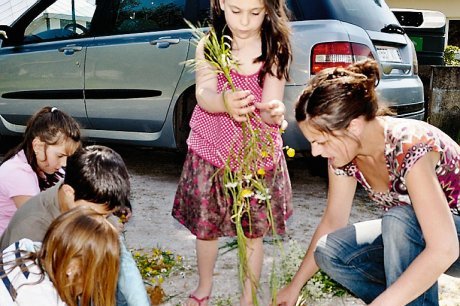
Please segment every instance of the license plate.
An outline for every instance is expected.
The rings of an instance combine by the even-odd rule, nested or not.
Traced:
[[[379,57],[380,60],[384,62],[394,62],[401,63],[402,59],[398,49],[397,48],[389,47],[377,47],[377,53]]]

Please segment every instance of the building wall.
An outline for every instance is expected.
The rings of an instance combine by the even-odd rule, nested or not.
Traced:
[[[435,0],[437,1],[431,0],[386,0],[386,2],[390,8],[406,8],[423,9],[440,11],[444,13],[448,19],[460,19],[460,5],[458,0]]]
[[[455,45],[460,47],[460,5],[459,0],[386,0],[386,2],[390,8],[405,8],[422,9],[439,11],[445,14],[447,20],[446,27],[447,35],[446,44]]]

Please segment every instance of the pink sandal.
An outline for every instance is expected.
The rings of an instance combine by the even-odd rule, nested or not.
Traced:
[[[191,295],[190,293],[189,298],[197,302],[199,306],[203,305],[201,304],[209,300],[210,298],[210,296],[206,296],[202,298],[201,299],[192,294]]]

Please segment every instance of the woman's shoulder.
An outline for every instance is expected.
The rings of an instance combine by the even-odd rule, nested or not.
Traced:
[[[392,142],[417,143],[437,143],[448,136],[436,127],[425,122],[420,120],[404,118],[384,117],[385,124],[385,128],[386,140]]]

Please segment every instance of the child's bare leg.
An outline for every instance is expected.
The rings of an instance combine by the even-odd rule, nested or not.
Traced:
[[[208,305],[208,300],[204,300],[200,303],[197,301],[210,296],[212,288],[213,275],[215,263],[217,258],[218,250],[218,240],[206,240],[196,239],[196,245],[197,261],[199,278],[199,282],[198,286],[192,294],[196,299],[190,298],[188,299],[185,305],[190,306],[197,306],[195,305],[203,306]]]
[[[254,239],[247,239],[247,247],[248,265],[252,274],[252,278],[246,277],[243,294],[240,300],[240,306],[246,306],[253,305],[252,296],[253,290],[257,290],[257,287],[259,283],[262,267],[264,254],[263,243],[263,238],[256,238]]]

